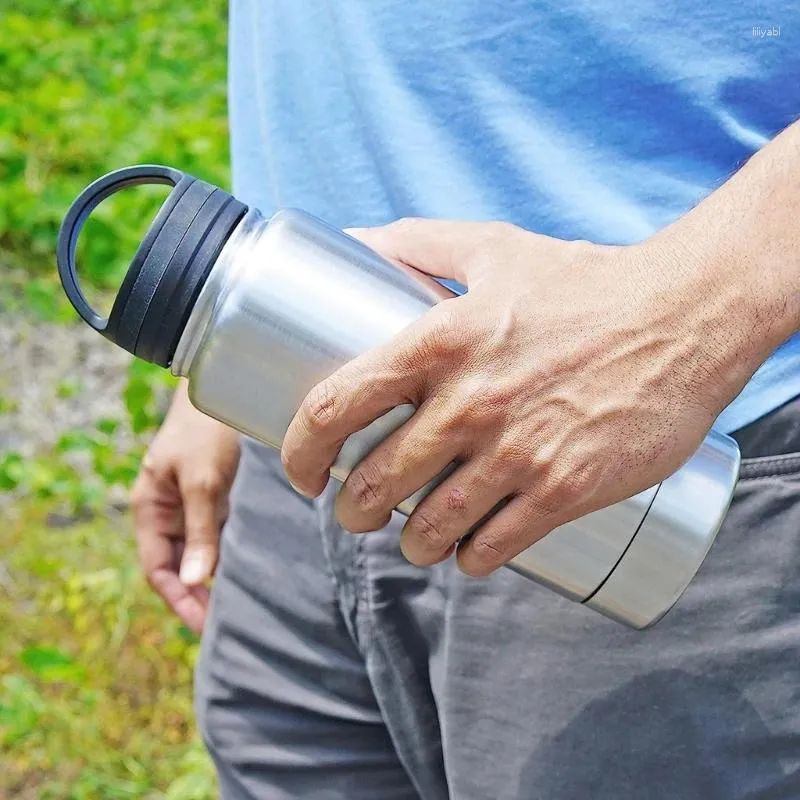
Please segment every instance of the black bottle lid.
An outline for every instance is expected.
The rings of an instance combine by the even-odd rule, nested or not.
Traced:
[[[222,248],[248,208],[224,190],[170,167],[155,165],[139,165],[116,170],[96,180],[79,195],[68,210],[58,234],[57,259],[61,283],[72,305],[87,324],[132,354],[165,367],[169,366],[194,304]],[[150,225],[131,262],[107,319],[98,314],[88,303],[78,284],[75,262],[76,243],[84,222],[99,203],[122,188],[139,184],[165,184],[174,187]]]

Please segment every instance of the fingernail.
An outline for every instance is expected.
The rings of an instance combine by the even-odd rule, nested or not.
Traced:
[[[203,551],[186,553],[181,564],[179,578],[184,585],[190,586],[198,584],[205,580],[208,576],[209,572],[209,565],[207,556]]]

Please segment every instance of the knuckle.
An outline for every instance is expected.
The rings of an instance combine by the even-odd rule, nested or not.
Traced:
[[[337,391],[332,381],[328,379],[316,385],[309,394],[304,404],[304,417],[307,428],[312,433],[326,428],[337,417],[340,403]]]
[[[407,524],[408,535],[412,537],[429,550],[442,550],[450,544],[441,524],[429,510],[425,511],[418,511],[411,516]]]
[[[442,300],[432,307],[426,314],[426,319],[433,328],[448,333],[457,328],[459,323],[463,320],[463,297],[454,297],[448,299]]]
[[[564,493],[563,486],[548,481],[544,481],[535,487],[533,492],[528,495],[532,511],[537,517],[544,518],[554,516],[561,512],[569,502]]]
[[[415,371],[426,366],[437,363],[448,358],[452,350],[446,330],[437,323],[429,326],[412,344],[406,356],[401,358],[400,369]]]
[[[457,306],[457,300],[446,300],[433,307],[427,314],[416,331],[417,335],[408,357],[409,367],[416,368],[444,361],[451,365],[459,362],[464,351],[467,338],[467,327]]]
[[[538,515],[552,516],[561,515],[571,510],[585,505],[597,489],[597,471],[591,464],[576,465],[566,462],[559,464],[549,463],[542,471],[540,480],[535,485],[529,496],[532,505]]]
[[[143,483],[148,480],[157,483],[165,479],[168,469],[164,459],[155,459],[149,451],[145,455],[142,461],[138,478],[138,482]]]
[[[484,415],[488,415],[495,419],[499,417],[504,418],[508,412],[513,396],[513,391],[501,384],[496,383],[491,385],[485,386],[483,391],[479,397],[479,404]]]
[[[438,410],[437,431],[442,441],[455,441],[463,437],[465,430],[470,428],[470,417],[463,412],[464,398],[457,389],[453,394],[441,397]]]
[[[146,454],[141,464],[140,469],[131,491],[131,503],[135,497],[138,504],[146,504],[161,488],[172,485],[179,473],[180,463],[177,459],[158,458],[157,460]]]
[[[467,378],[457,388],[456,404],[450,415],[452,428],[466,428],[472,430],[489,428],[501,431],[505,430],[507,418],[510,412],[512,393],[501,385],[493,385],[484,378]],[[515,443],[508,448],[515,453],[521,448]]]
[[[474,429],[482,426],[486,421],[480,401],[477,399],[483,389],[483,381],[466,380],[457,385],[456,390],[452,398],[448,415],[449,427],[455,430],[463,428]]]
[[[502,564],[507,560],[506,553],[506,548],[502,543],[487,535],[481,536],[480,535],[473,538],[471,545],[473,560],[479,570],[490,570]]]
[[[596,473],[594,468],[587,464],[572,466],[567,473],[562,477],[561,482],[566,498],[571,502],[579,502],[591,495],[595,488],[596,484]]]
[[[547,481],[549,488],[549,493],[557,498],[560,506],[572,506],[582,502],[595,491],[597,483],[597,470],[593,465],[585,461],[581,462],[570,459],[565,459],[551,465]]]
[[[528,474],[537,472],[541,465],[536,459],[524,441],[516,440],[506,437],[498,443],[495,455],[496,461],[508,471],[518,474]]]
[[[459,393],[458,398],[458,405],[450,410],[442,423],[443,434],[448,437],[456,437],[459,433],[468,431],[473,432],[482,426],[484,419],[469,396]]]
[[[221,476],[216,472],[205,472],[193,477],[188,487],[196,494],[206,496],[215,499],[222,493],[223,483]]]
[[[514,392],[499,382],[484,382],[476,388],[472,396],[472,404],[475,409],[475,413],[495,425],[507,417]]]
[[[347,480],[348,488],[348,493],[358,507],[364,511],[371,511],[380,507],[384,499],[386,483],[379,469],[373,465],[366,463],[357,466],[351,473]]]

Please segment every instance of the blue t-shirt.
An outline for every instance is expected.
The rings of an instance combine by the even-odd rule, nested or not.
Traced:
[[[230,34],[230,102],[234,191],[240,198],[268,213],[286,205],[302,208],[340,227],[382,224],[404,215],[507,221],[553,236],[620,244],[640,241],[693,206],[800,113],[800,4],[782,0],[633,0],[562,0],[232,0]],[[800,394],[800,336],[780,347],[716,424],[730,432]]]

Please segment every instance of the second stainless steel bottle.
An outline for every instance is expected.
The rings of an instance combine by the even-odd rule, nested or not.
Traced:
[[[284,210],[267,219],[220,189],[169,167],[147,165],[120,169],[95,181],[76,199],[65,218],[59,237],[59,272],[67,295],[85,321],[116,344],[189,380],[190,398],[197,408],[272,447],[279,448],[292,417],[310,389],[356,355],[387,340],[452,293],[431,278],[392,265],[359,242],[301,211]],[[732,438],[711,432],[695,455],[669,479],[627,500],[560,527],[522,553],[507,566],[630,627],[644,628],[658,620],[677,600],[699,568],[726,514],[738,473],[739,451]],[[166,183],[174,187],[147,232],[132,261],[107,320],[88,305],[76,280],[75,246],[82,224],[98,203],[117,190],[139,183]],[[341,481],[363,456],[414,413],[412,406],[400,406],[348,439],[331,473]],[[408,515],[432,484],[398,506]]]

